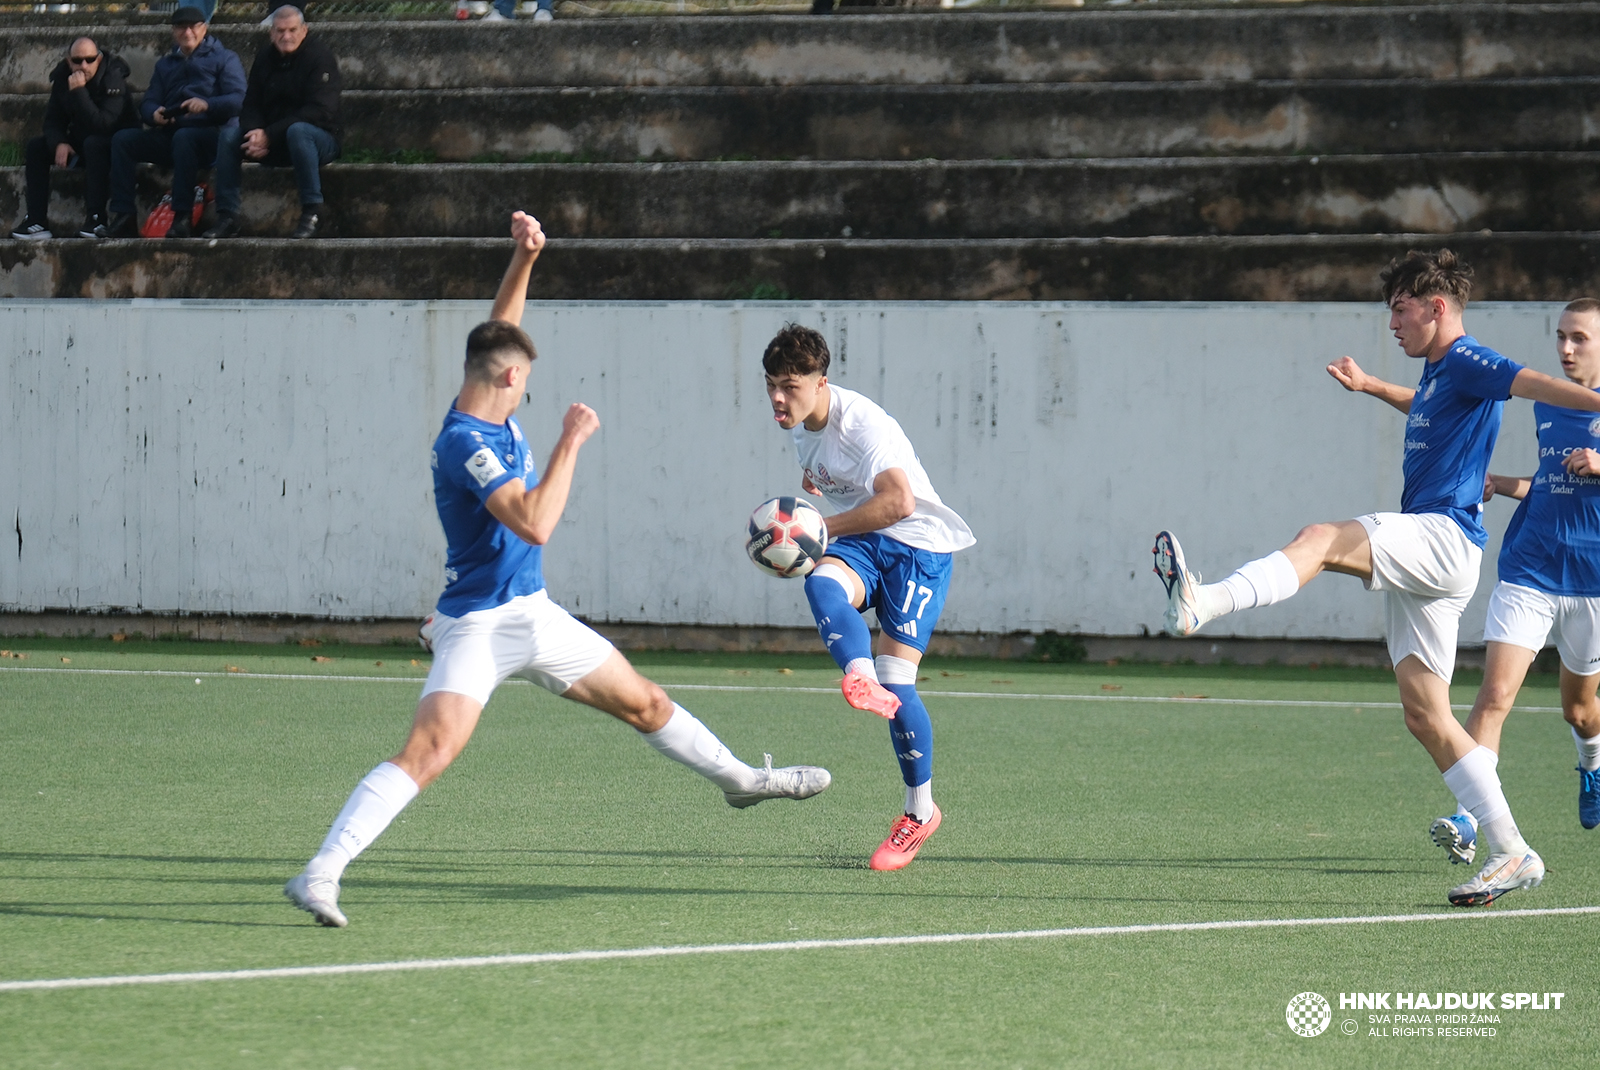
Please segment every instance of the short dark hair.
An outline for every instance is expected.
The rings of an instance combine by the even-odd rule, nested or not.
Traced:
[[[1384,302],[1391,305],[1396,296],[1407,295],[1420,299],[1439,296],[1449,299],[1461,310],[1468,304],[1474,270],[1449,249],[1440,249],[1435,254],[1410,249],[1403,258],[1395,258],[1380,274]]]
[[[791,374],[804,375],[826,375],[831,359],[827,344],[821,333],[811,328],[789,323],[784,326],[766,347],[762,360],[765,372],[772,377]]]
[[[469,333],[466,344],[465,371],[468,378],[486,382],[494,377],[502,365],[502,358],[514,354],[532,362],[538,358],[535,346],[527,334],[518,326],[501,320],[491,320],[478,325]]]
[[[1600,299],[1589,297],[1581,297],[1570,302],[1564,307],[1563,312],[1584,313],[1600,313]]]

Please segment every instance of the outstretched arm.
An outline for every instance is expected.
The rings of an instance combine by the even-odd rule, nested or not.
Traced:
[[[1382,400],[1403,413],[1409,413],[1415,390],[1389,383],[1364,372],[1350,356],[1345,356],[1327,366],[1327,370],[1346,390],[1369,394]]]
[[[838,536],[868,533],[888,527],[912,515],[915,509],[915,498],[906,473],[900,468],[892,468],[879,473],[873,484],[874,495],[860,505],[843,513],[827,518],[827,528],[830,539]]]
[[[490,318],[520,326],[533,264],[544,247],[545,239],[539,220],[519,210],[512,215],[511,235],[516,243],[512,258],[498,290]]]
[[[513,479],[496,490],[485,502],[490,513],[520,538],[532,545],[543,545],[551,536],[562,514],[570,492],[579,448],[600,426],[597,414],[583,403],[573,403],[564,418],[562,434],[553,451],[540,482],[532,488],[526,488],[521,479]]]
[[[1531,488],[1531,477],[1508,477],[1491,473],[1486,476],[1483,501],[1487,502],[1496,495],[1522,500]]]
[[[1524,367],[1515,377],[1510,388],[1511,395],[1545,403],[1564,408],[1600,412],[1600,393],[1567,380],[1554,378],[1544,373]]]

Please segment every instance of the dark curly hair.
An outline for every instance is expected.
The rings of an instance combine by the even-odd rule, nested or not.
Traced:
[[[791,323],[785,325],[766,347],[762,360],[765,372],[770,376],[827,374],[831,359],[827,344],[820,332],[810,328]]]
[[[1449,249],[1440,249],[1435,254],[1410,249],[1403,258],[1395,258],[1380,274],[1383,298],[1386,305],[1392,304],[1396,296],[1407,295],[1420,299],[1441,296],[1451,301],[1461,310],[1468,304],[1474,270]]]

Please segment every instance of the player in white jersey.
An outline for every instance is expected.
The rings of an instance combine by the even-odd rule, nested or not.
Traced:
[[[699,721],[636,671],[612,645],[550,600],[544,588],[541,547],[552,535],[566,504],[580,447],[600,426],[595,412],[579,402],[568,408],[559,440],[540,479],[516,419],[536,351],[520,326],[532,265],[545,243],[538,221],[518,211],[511,219],[515,250],[488,321],[468,336],[463,383],[432,451],[435,499],[447,543],[446,586],[426,633],[435,657],[402,752],[371,770],[350,796],[315,857],[285,886],[285,895],[327,927],[347,925],[337,900],[344,868],[384,830],[407,804],[445,770],[466,745],[492,692],[511,675],[525,677],[555,693],[606,712],[636,729],[651,746],[713,781],[736,809],[772,798],[808,798],[828,787],[828,771],[808,766],[755,769],[739,760]]]
[[[1534,410],[1540,462],[1534,477],[1489,476],[1485,499],[1496,494],[1522,499],[1503,539],[1498,581],[1491,597],[1485,631],[1487,647],[1484,679],[1465,729],[1478,743],[1499,755],[1502,727],[1534,659],[1554,630],[1560,661],[1560,696],[1578,751],[1580,825],[1588,830],[1600,825],[1600,704],[1595,697],[1600,680],[1600,420],[1593,412],[1536,404]],[[1600,391],[1600,301],[1585,297],[1566,305],[1558,323],[1555,346],[1564,372],[1576,385]],[[1472,860],[1477,827],[1470,813],[1460,812],[1434,821],[1433,834],[1455,862]]]
[[[1485,905],[1506,891],[1538,885],[1545,867],[1518,830],[1497,775],[1497,755],[1474,740],[1452,714],[1448,686],[1453,673],[1459,616],[1475,589],[1486,535],[1480,520],[1484,484],[1505,398],[1517,397],[1600,412],[1600,395],[1521,366],[1466,335],[1462,318],[1470,291],[1471,271],[1446,249],[1434,254],[1411,252],[1382,272],[1384,300],[1391,310],[1390,328],[1407,356],[1424,360],[1421,380],[1415,390],[1377,380],[1346,356],[1328,366],[1329,373],[1348,390],[1373,395],[1407,415],[1401,511],[1308,526],[1284,549],[1247,564],[1218,584],[1205,585],[1186,569],[1183,550],[1169,531],[1157,535],[1156,568],[1168,590],[1167,631],[1188,636],[1219,615],[1285,600],[1324,570],[1359,576],[1370,590],[1385,591],[1388,644],[1408,728],[1429,753],[1461,807],[1474,815],[1489,844],[1490,858],[1475,879],[1448,891],[1452,905]]]
[[[976,542],[964,520],[940,500],[901,426],[870,398],[827,382],[830,357],[825,340],[818,331],[790,324],[773,339],[762,356],[767,389],[778,426],[791,432],[802,472],[802,489],[822,497],[829,507],[827,555],[805,581],[805,591],[824,643],[844,673],[841,689],[849,705],[889,718],[892,742],[905,786],[905,808],[869,861],[874,870],[895,870],[909,864],[943,819],[931,795],[933,727],[916,688],[917,669],[946,600],[953,553]],[[871,606],[881,626],[874,660],[871,634],[860,613]]]

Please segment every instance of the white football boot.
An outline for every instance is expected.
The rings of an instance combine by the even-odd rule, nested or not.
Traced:
[[[347,927],[348,920],[338,907],[339,882],[331,877],[317,876],[303,872],[284,885],[284,893],[298,908],[311,913],[320,924],[329,927]]]
[[[1493,854],[1475,879],[1450,890],[1448,894],[1449,902],[1455,906],[1477,906],[1488,905],[1509,891],[1535,888],[1541,883],[1545,874],[1545,867],[1539,855],[1530,849],[1524,854]]]
[[[772,798],[805,799],[819,794],[831,784],[831,775],[824,767],[800,766],[773,768],[771,754],[765,754],[765,768],[757,772],[762,781],[750,792],[724,792],[728,805],[737,808],[746,808]]]
[[[1168,634],[1177,637],[1186,637],[1197,631],[1203,622],[1200,618],[1195,590],[1201,582],[1200,575],[1187,571],[1181,546],[1175,536],[1169,531],[1162,531],[1157,535],[1154,549],[1155,571],[1166,587],[1169,603],[1165,616],[1164,627]]]

